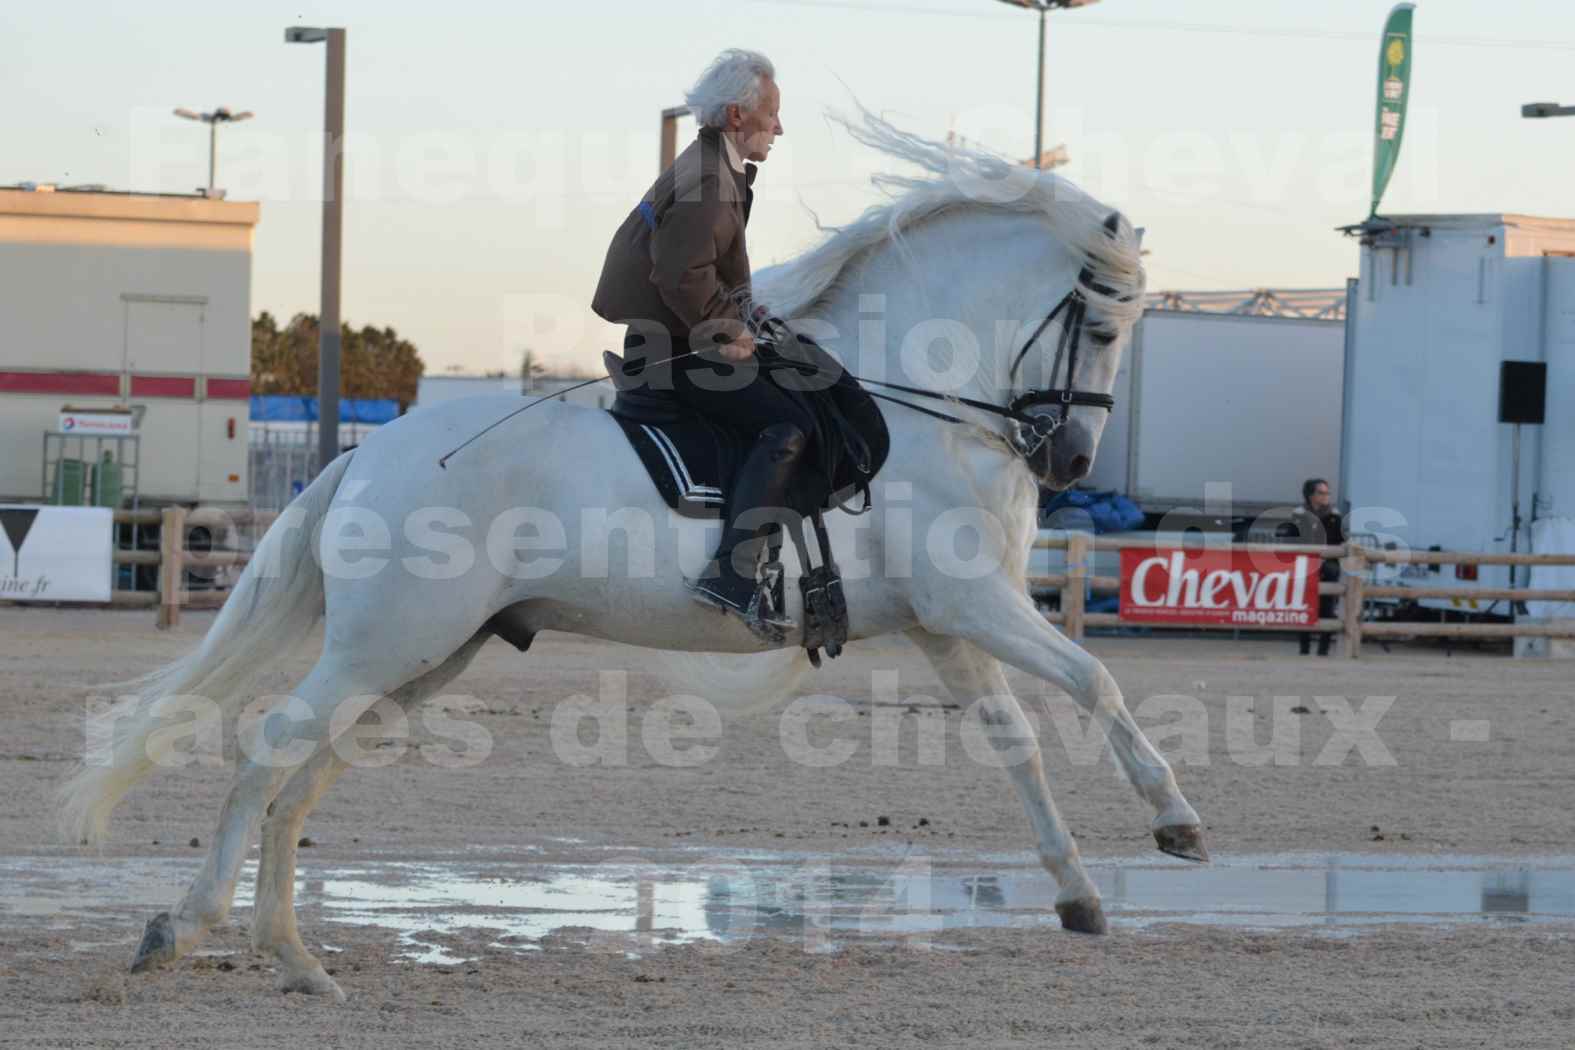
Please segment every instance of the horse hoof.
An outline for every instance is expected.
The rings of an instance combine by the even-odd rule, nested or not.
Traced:
[[[1171,825],[1154,829],[1154,835],[1159,851],[1183,859],[1207,864],[1211,859],[1203,843],[1202,830],[1199,825]]]
[[[148,922],[131,966],[131,972],[136,973],[144,972],[168,965],[176,961],[176,939],[172,918],[168,912],[161,912]]]
[[[1107,927],[1101,904],[1098,898],[1088,900],[1079,900],[1055,904],[1056,911],[1065,930],[1078,933],[1101,935],[1107,933]]]
[[[278,984],[279,991],[284,994],[298,993],[330,998],[337,1003],[345,1003],[347,996],[334,980],[319,966],[313,971],[297,974],[286,974]]]

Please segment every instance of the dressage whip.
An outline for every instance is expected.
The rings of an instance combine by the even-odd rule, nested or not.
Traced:
[[[511,412],[479,431],[461,444],[438,459],[439,468],[446,470],[446,461],[492,430],[521,413],[545,401],[552,400],[566,393],[581,389],[612,378],[610,372],[600,377],[593,378],[539,397]],[[648,363],[647,368],[656,367],[699,354],[700,350],[692,350],[662,360]]]
[[[1072,405],[1084,405],[1113,410],[1115,399],[1108,394],[1074,389],[1072,385],[1078,350],[1086,317],[1086,302],[1076,287],[1055,306],[1032,333],[1013,363],[1013,375],[1024,356],[1064,308],[1068,315],[1060,337],[1051,374],[1052,383],[1064,354],[1069,353],[1066,387],[1029,391],[1004,406],[954,394],[944,394],[919,387],[860,377],[842,369],[855,382],[954,403],[1017,422],[1029,429],[1029,436],[1036,439],[1031,449],[1019,450],[1024,456],[1033,454],[1066,421],[1066,413]],[[534,399],[483,429],[437,460],[440,468],[446,469],[446,461],[504,422],[542,402],[611,378],[610,373]],[[869,391],[870,396],[902,405],[946,422],[960,424],[965,421],[946,412],[932,410],[887,394]],[[1056,404],[1061,410],[1059,417],[1033,416],[1025,410],[1043,404]],[[784,356],[784,360],[770,368],[791,368],[802,373],[802,367],[815,365]],[[692,350],[646,365],[655,367],[700,354],[701,350]],[[800,340],[806,340],[784,322],[770,319]]]

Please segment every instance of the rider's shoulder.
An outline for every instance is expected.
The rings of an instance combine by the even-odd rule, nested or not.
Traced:
[[[692,166],[675,170],[674,175],[674,188],[680,199],[688,199],[684,192],[699,189],[714,192],[721,186],[720,174],[715,168],[705,169]]]
[[[727,191],[736,189],[734,178],[724,183],[722,176],[725,165],[718,142],[701,135],[677,157],[671,170],[672,190],[675,201],[681,202],[718,201],[727,199]]]
[[[674,173],[673,189],[675,200],[680,202],[717,201],[722,199],[722,184],[718,170],[708,166],[689,165],[677,168]]]

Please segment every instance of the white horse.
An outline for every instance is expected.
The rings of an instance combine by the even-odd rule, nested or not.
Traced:
[[[282,989],[344,997],[298,936],[292,902],[297,839],[310,809],[348,765],[329,742],[382,695],[408,707],[435,695],[460,674],[492,632],[523,645],[539,630],[565,631],[660,649],[758,654],[763,646],[740,621],[698,607],[682,582],[706,564],[714,534],[668,510],[614,419],[602,412],[549,401],[494,429],[439,469],[438,458],[519,403],[497,397],[445,404],[401,418],[328,466],[273,526],[198,650],[143,679],[104,747],[62,789],[64,825],[74,841],[95,842],[124,793],[169,755],[170,697],[206,696],[233,716],[253,675],[327,615],[321,659],[293,693],[305,706],[269,726],[270,762],[242,755],[203,868],[177,907],[150,920],[132,969],[169,964],[191,952],[207,929],[227,916],[246,852],[261,833],[253,944],[279,959]],[[1061,688],[1103,723],[1117,760],[1154,815],[1151,827],[1162,850],[1205,860],[1200,823],[1163,758],[1142,735],[1106,667],[1047,623],[1025,592],[1026,563],[1036,526],[1037,480],[1062,488],[1088,473],[1107,411],[1070,405],[1050,447],[1025,458],[1011,443],[1013,424],[954,400],[925,403],[967,422],[947,422],[903,406],[884,405],[893,449],[874,487],[873,518],[830,515],[854,639],[903,632],[925,653],[957,702],[978,705],[1035,831],[1041,861],[1058,883],[1057,909],[1067,929],[1103,932],[1101,901],[1050,795],[1035,735],[1002,674],[1006,663]],[[858,140],[927,170],[925,177],[875,179],[893,198],[761,280],[756,293],[859,373],[920,386],[961,376],[946,392],[1004,406],[1048,369],[1060,328],[1052,326],[1014,373],[1012,363],[1051,308],[1075,289],[1084,297],[1090,334],[1066,387],[1109,394],[1128,333],[1140,312],[1143,277],[1135,232],[1065,180],[903,134],[868,114],[845,125]],[[944,513],[973,520],[990,572],[957,573],[914,551]],[[781,676],[784,693],[808,663],[796,649],[762,661],[761,673]],[[865,525],[869,571],[849,571],[855,525]],[[361,531],[353,554],[327,542],[348,529]],[[802,616],[795,587],[788,587],[790,615]],[[895,540],[897,515],[912,523]]]

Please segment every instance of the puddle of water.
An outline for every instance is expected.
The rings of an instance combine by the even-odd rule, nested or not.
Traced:
[[[373,877],[337,877],[329,873],[301,884],[301,901],[319,904],[330,921],[390,928],[400,931],[409,956],[421,962],[465,962],[422,936],[430,932],[493,931],[502,944],[517,950],[535,950],[541,940],[557,933],[581,943],[626,947],[631,937],[648,945],[718,938],[706,918],[704,903],[706,880],[684,875],[682,869],[657,871],[628,865],[597,865],[591,868],[540,868],[503,874],[456,871],[441,865],[422,865],[401,870],[402,883],[390,886],[384,872],[366,873]]]
[[[686,864],[652,865],[620,861],[585,865],[544,865],[525,862],[371,863],[307,869],[298,877],[298,903],[328,922],[397,930],[408,959],[457,966],[467,958],[441,942],[453,936],[520,951],[538,950],[558,938],[624,953],[684,942],[738,943],[759,935],[798,939],[811,951],[830,950],[853,934],[918,938],[954,929],[1059,925],[1054,910],[1055,885],[1043,871],[997,858],[910,855],[888,859],[751,854]],[[1502,858],[1338,855],[1327,857],[1234,857],[1201,867],[1162,859],[1090,865],[1112,924],[1134,928],[1173,922],[1266,929],[1317,928],[1346,933],[1377,924],[1555,923],[1575,921],[1575,857]],[[196,870],[197,860],[26,858],[0,861],[0,916],[74,929],[109,912],[143,915],[176,897]],[[251,864],[236,895],[241,906],[252,897]]]

